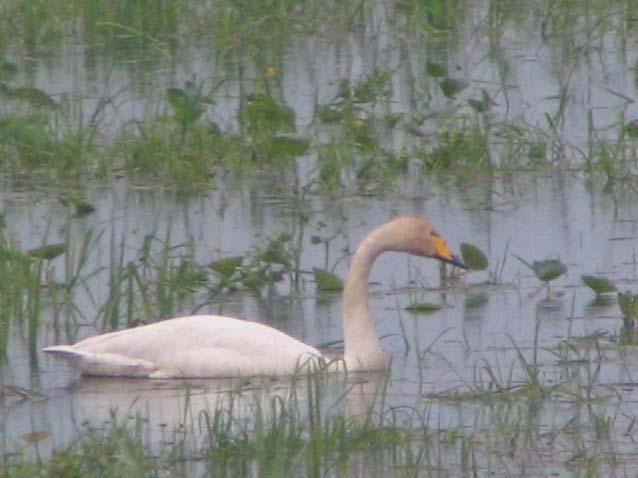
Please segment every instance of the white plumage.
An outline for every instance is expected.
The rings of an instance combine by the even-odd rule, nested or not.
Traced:
[[[95,375],[161,378],[194,377],[219,377],[269,375],[291,375],[310,364],[317,365],[328,360],[316,349],[278,330],[260,323],[216,315],[197,315],[166,320],[151,324],[92,337],[72,345],[47,346],[43,351],[66,359],[76,364],[85,375]],[[445,243],[424,219],[407,217],[393,220],[374,230],[365,237],[354,255],[343,293],[344,363],[347,370],[375,370],[385,368],[387,360],[380,346],[377,333],[368,309],[368,277],[375,258],[384,251],[393,250],[439,259],[463,267],[462,263],[449,252]]]

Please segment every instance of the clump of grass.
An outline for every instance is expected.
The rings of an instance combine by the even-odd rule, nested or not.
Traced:
[[[136,131],[124,133],[114,146],[114,152],[119,156],[130,175],[139,178],[151,178],[162,181],[170,181],[180,190],[190,190],[194,188],[208,186],[211,178],[216,173],[216,167],[229,165],[240,171],[249,158],[240,142],[218,135],[216,131],[212,131],[205,125],[191,125],[188,130],[189,134],[185,137],[181,125],[174,123],[172,119],[165,118],[154,121],[147,121],[137,125]],[[183,136],[185,139],[183,144],[179,145]]]
[[[79,127],[70,103],[65,96],[58,101],[44,91],[34,87],[21,84],[14,79],[19,71],[15,64],[6,62],[0,65],[0,99],[6,106],[0,110],[0,167],[3,171],[13,173],[25,170],[32,172],[42,171],[68,181],[69,177],[75,177],[88,174],[94,170],[95,163],[86,159],[96,152],[93,144],[94,134],[97,124]]]
[[[484,132],[477,128],[440,128],[437,132],[433,151],[420,153],[419,158],[426,171],[457,171],[468,167],[474,170],[486,167],[491,168],[492,164],[488,142],[488,138]]]
[[[619,292],[617,297],[618,299],[618,304],[622,314],[624,327],[628,329],[633,329],[638,318],[638,295],[628,291],[625,292]]]
[[[285,396],[265,398],[252,403],[250,420],[243,419],[232,402],[212,411],[204,411],[200,417],[200,424],[206,436],[205,454],[209,469],[217,473],[244,469],[248,466],[254,466],[262,474],[270,475],[288,474],[292,471],[310,476],[320,476],[336,466],[347,468],[352,457],[361,452],[371,456],[409,439],[393,422],[395,417],[390,412],[385,419],[375,415],[360,415],[348,417],[341,409],[341,398],[326,409],[327,392],[332,388],[325,376],[315,375],[293,384]],[[367,397],[374,402],[375,396]]]
[[[26,327],[30,354],[33,360],[36,355],[37,339],[44,307],[44,297],[43,286],[45,266],[45,260],[34,258],[18,250],[17,246],[5,237],[6,231],[3,225],[0,229],[0,279],[0,350],[1,358],[4,359],[9,344],[8,339],[12,327]]]
[[[206,274],[195,265],[192,246],[188,244],[175,245],[170,241],[170,229],[163,240],[152,234],[147,235],[137,261],[124,261],[125,242],[113,246],[113,263],[110,269],[109,290],[108,298],[98,311],[98,318],[104,328],[117,329],[123,325],[128,326],[136,325],[143,321],[169,317],[177,315],[198,290],[205,288],[207,280]]]
[[[270,0],[266,2],[251,0],[244,2],[234,2],[230,0],[225,0],[216,3],[209,18],[212,24],[211,30],[222,52],[227,55],[248,51],[252,52],[261,50],[266,42],[272,47],[283,48],[285,39],[294,31],[297,25],[302,25],[301,20],[295,13],[295,7],[299,4],[298,0]]]
[[[120,421],[115,412],[112,416],[113,421],[109,428],[101,429],[86,427],[80,439],[53,454],[51,458],[45,462],[32,462],[19,453],[6,456],[0,467],[0,472],[5,476],[19,477],[48,476],[68,477],[81,476],[120,477],[125,476],[134,477],[157,476],[163,468],[162,460],[150,455],[144,445],[142,420],[135,420],[132,427],[125,421]]]

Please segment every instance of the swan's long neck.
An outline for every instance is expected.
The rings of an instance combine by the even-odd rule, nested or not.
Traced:
[[[362,242],[353,257],[345,284],[343,295],[343,325],[345,350],[344,355],[344,360],[348,370],[376,370],[385,368],[387,362],[385,354],[381,348],[377,332],[368,307],[368,288],[370,272],[374,261],[378,255],[388,249],[384,243],[384,230],[380,228],[369,234]]]

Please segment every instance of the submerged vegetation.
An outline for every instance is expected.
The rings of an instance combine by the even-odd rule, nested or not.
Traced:
[[[453,64],[458,40],[466,36],[463,2],[403,2],[396,5],[282,0],[273,2],[213,2],[202,7],[185,0],[171,5],[159,2],[149,9],[137,4],[130,8],[99,2],[89,8],[52,3],[27,6],[16,0],[2,6],[0,88],[0,167],[9,174],[43,170],[62,179],[110,178],[122,168],[138,181],[149,177],[185,191],[209,186],[211,176],[229,171],[243,175],[294,171],[303,164],[303,182],[330,190],[346,187],[365,191],[392,186],[395,179],[407,174],[494,172],[510,173],[516,169],[577,169],[604,176],[608,186],[634,181],[636,170],[634,119],[628,114],[604,120],[594,104],[580,114],[587,130],[578,135],[565,135],[564,127],[575,85],[559,81],[558,91],[536,91],[533,84],[517,85],[519,92],[511,92],[513,59],[503,52],[502,34],[522,27],[526,16],[546,26],[542,38],[551,48],[564,37],[564,51],[555,53],[564,69],[557,76],[578,76],[583,66],[569,55],[596,48],[594,39],[603,35],[621,44],[630,43],[632,32],[619,26],[636,12],[628,2],[587,4],[573,0],[560,1],[558,7],[541,0],[516,6],[510,1],[490,7],[484,28],[494,57],[472,60],[466,69]],[[161,72],[162,65],[183,60],[189,42],[206,45],[212,52],[216,73],[209,77],[186,71],[133,81],[156,89],[145,98],[141,116],[121,113],[135,100],[126,87],[102,74],[97,99],[82,91],[53,90],[39,80],[26,55],[35,61],[68,44],[66,31],[71,24],[80,26],[74,39],[97,51],[108,72],[122,69],[113,54],[127,54],[145,70]],[[382,13],[388,18],[380,28],[394,43],[407,33],[411,38],[411,50],[428,51],[427,59],[386,56],[356,74],[333,78],[324,92],[313,91],[314,105],[311,111],[290,91],[290,65],[305,76],[305,66],[285,51],[299,38],[336,36],[337,43],[357,35],[358,26]],[[542,103],[536,120],[524,112],[518,117],[510,113],[511,102],[535,98]],[[633,93],[604,86],[603,90],[628,112]],[[477,69],[496,69],[502,77],[491,83],[473,79]],[[408,103],[401,98],[398,83],[409,81],[414,97]],[[600,18],[592,32],[572,18]],[[180,31],[188,24],[189,35],[184,39]],[[300,84],[307,80],[302,76],[292,82]],[[310,45],[303,54],[314,55]],[[431,43],[440,38],[438,48]]]

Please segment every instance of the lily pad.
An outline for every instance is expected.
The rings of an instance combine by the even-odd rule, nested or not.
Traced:
[[[488,265],[488,260],[486,256],[481,249],[473,245],[466,243],[462,243],[460,247],[462,257],[465,264],[469,269],[474,270],[485,270]]]
[[[243,260],[243,256],[233,256],[219,260],[212,263],[208,266],[211,270],[222,278],[226,279],[230,279],[235,272],[241,265]]]
[[[61,197],[60,201],[64,206],[71,207],[75,208],[75,215],[78,217],[84,216],[95,212],[95,207],[86,201],[80,198],[68,197]]]
[[[441,78],[445,77],[447,72],[445,67],[442,64],[430,61],[426,62],[426,70],[427,74],[433,77],[437,78]]]
[[[34,106],[53,108],[57,106],[54,100],[50,96],[40,89],[32,87],[21,87],[19,88],[12,88],[10,91],[10,95],[12,99],[27,101]]]
[[[18,436],[20,439],[30,444],[34,444],[44,440],[50,437],[49,433],[45,431],[38,431],[29,433]]]
[[[329,105],[319,105],[316,110],[316,115],[322,122],[327,123],[335,123],[341,121],[344,115],[342,109]]]
[[[565,265],[559,259],[550,259],[542,261],[534,261],[532,264],[532,268],[536,275],[541,281],[546,282],[553,280],[566,273],[567,269]]]
[[[44,245],[40,247],[32,249],[27,251],[27,254],[32,257],[40,259],[45,259],[50,260],[62,254],[66,251],[66,243],[58,243],[54,244]]]
[[[74,203],[75,211],[76,216],[84,216],[95,212],[95,207],[89,203],[81,199],[77,199]]]
[[[442,80],[439,84],[442,90],[444,95],[448,98],[452,98],[465,89],[469,86],[469,82],[462,79],[451,78],[449,77]]]
[[[487,104],[479,100],[473,99],[468,99],[467,101],[470,106],[476,111],[480,113],[486,112],[489,108],[489,104]]]
[[[305,153],[310,145],[310,140],[302,136],[291,134],[280,134],[275,136],[270,140],[269,151],[269,155],[272,157],[296,157]]]
[[[616,291],[615,285],[608,279],[602,276],[582,275],[582,279],[585,284],[589,287],[598,295],[609,293]]]
[[[490,106],[497,105],[492,99],[485,89],[482,90],[482,95],[481,99],[468,99],[468,103],[473,109],[479,113],[483,113],[489,110]]]
[[[343,282],[338,276],[331,272],[318,268],[313,268],[313,272],[315,281],[317,285],[317,289],[321,291],[339,291],[343,289]]]
[[[166,96],[168,101],[172,108],[177,110],[188,105],[189,97],[183,89],[177,88],[168,88],[166,91]]]
[[[405,311],[406,310],[413,313],[431,313],[439,310],[443,307],[439,304],[427,302],[417,302],[409,305],[405,307]]]

